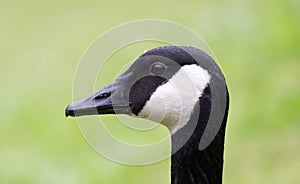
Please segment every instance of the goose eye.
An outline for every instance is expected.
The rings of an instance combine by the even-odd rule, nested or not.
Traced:
[[[150,72],[156,75],[161,75],[165,72],[166,68],[166,66],[160,63],[154,63],[151,67],[150,71],[152,71]]]
[[[110,94],[110,93],[103,93],[99,95],[94,98],[95,100],[104,99],[102,98],[106,98],[111,95]]]

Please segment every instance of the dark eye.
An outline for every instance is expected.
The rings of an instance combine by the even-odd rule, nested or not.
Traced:
[[[165,72],[166,68],[166,66],[160,63],[154,63],[151,67],[150,71],[152,71],[150,72],[156,75],[161,75]]]
[[[95,100],[104,99],[102,98],[106,98],[111,95],[110,94],[110,93],[103,93],[99,95],[94,98]]]

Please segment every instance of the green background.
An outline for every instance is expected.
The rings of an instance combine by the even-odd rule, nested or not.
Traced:
[[[216,0],[210,1],[132,1],[2,1],[0,3],[0,82],[1,86],[0,105],[0,183],[19,183],[26,184],[39,183],[48,184],[59,183],[63,184],[90,183],[141,183],[169,183],[169,160],[146,166],[127,166],[110,161],[96,153],[84,140],[74,119],[64,117],[64,107],[72,101],[72,83],[78,62],[90,43],[98,36],[113,27],[129,21],[148,18],[163,19],[174,21],[190,28],[202,36],[213,50],[226,77],[231,95],[231,106],[227,129],[225,151],[224,183],[263,183],[300,183],[300,117],[299,113],[300,105],[300,54],[299,50],[300,44],[300,0],[261,1],[257,0],[249,1],[230,0],[225,2]],[[136,58],[139,54],[127,52],[127,63],[132,62],[131,58]],[[114,76],[100,81],[99,88],[113,80]],[[143,139],[143,134],[138,134],[134,139],[139,140]],[[111,126],[112,131],[118,131],[116,125]],[[166,133],[165,128],[161,127],[162,132]]]

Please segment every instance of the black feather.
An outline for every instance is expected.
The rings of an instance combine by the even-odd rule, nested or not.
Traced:
[[[203,95],[199,98],[200,108],[199,120],[197,123],[196,128],[193,133],[189,140],[185,143],[183,147],[173,154],[171,160],[171,178],[172,184],[221,184],[222,182],[223,158],[225,129],[226,125],[229,102],[227,99],[227,108],[221,127],[216,136],[209,146],[203,150],[199,150],[199,144],[203,133],[206,127],[208,120],[210,112],[211,102],[211,96],[210,87],[208,86],[204,91]],[[176,145],[181,136],[189,130],[185,127],[176,132],[172,137],[172,145]],[[229,98],[228,94],[226,98]]]

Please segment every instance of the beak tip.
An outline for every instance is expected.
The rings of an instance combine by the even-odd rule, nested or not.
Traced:
[[[70,105],[68,105],[65,110],[65,117],[72,116],[72,112],[74,111],[70,110]]]

